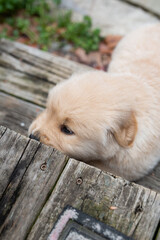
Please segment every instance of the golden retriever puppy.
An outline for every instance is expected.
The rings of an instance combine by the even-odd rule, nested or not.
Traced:
[[[113,55],[112,61],[109,67],[108,73],[100,71],[93,71],[81,74],[73,75],[70,79],[59,84],[50,90],[46,110],[43,111],[31,125],[29,129],[30,138],[37,138],[42,142],[52,146],[70,156],[102,169],[123,177],[129,180],[136,180],[148,173],[155,167],[160,158],[160,25],[154,25],[140,29],[130,34],[120,41]]]

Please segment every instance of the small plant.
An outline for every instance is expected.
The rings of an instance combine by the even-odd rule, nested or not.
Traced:
[[[68,21],[64,21],[64,19],[62,16],[58,22],[58,26],[60,27],[64,27],[66,31],[62,32],[61,37],[68,41],[73,43],[75,46],[76,47],[80,47],[86,50],[86,52],[93,51],[98,49],[100,40],[101,40],[100,35],[100,30],[98,29],[91,30],[92,25],[91,18],[88,16],[84,16],[83,21],[81,22],[72,22],[71,17],[71,15],[67,14],[66,19]]]
[[[32,15],[37,14],[43,9],[43,10],[47,9],[48,11],[48,7],[49,7],[45,0],[0,0],[0,14],[9,14],[7,15],[15,14],[18,10],[23,9],[25,9],[28,13]],[[53,0],[53,2],[58,2],[55,0]]]
[[[20,0],[0,0],[0,14],[7,14],[5,13],[11,14],[18,10],[18,9],[22,9],[24,6],[24,1]]]
[[[22,36],[27,38],[27,43],[36,44],[40,49],[47,50],[53,41],[55,41],[73,44],[74,48],[79,47],[83,48],[87,52],[93,51],[98,49],[101,38],[99,29],[92,29],[92,22],[90,16],[85,16],[81,22],[72,22],[72,15],[71,11],[65,12],[55,13],[51,15],[49,6],[47,1],[43,0],[0,0],[0,12],[2,15],[2,20],[7,24],[8,28],[12,27],[12,31],[5,28],[0,32],[0,37],[7,37],[15,40]],[[60,4],[61,0],[52,0],[56,5]],[[8,17],[3,17],[5,13]]]

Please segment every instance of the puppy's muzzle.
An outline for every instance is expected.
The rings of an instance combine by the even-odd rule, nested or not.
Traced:
[[[34,134],[30,134],[29,137],[31,139],[33,139],[37,141],[40,141],[40,136],[38,132]]]

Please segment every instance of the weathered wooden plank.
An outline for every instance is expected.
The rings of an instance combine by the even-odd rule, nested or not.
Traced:
[[[4,92],[26,100],[44,107],[46,102],[46,99],[48,94],[48,90],[52,87],[57,83],[68,78],[74,73],[88,70],[93,68],[91,68],[81,64],[76,63],[60,57],[54,56],[52,54],[45,52],[39,50],[22,44],[2,39],[4,40],[0,40],[0,90]]]
[[[87,165],[85,163],[81,163],[71,159],[65,168],[55,188],[47,202],[43,208],[37,220],[32,228],[30,233],[27,238],[29,240],[39,240],[46,239],[52,228],[59,214],[66,205],[68,204],[79,209],[103,222],[104,222],[114,227],[127,235],[132,237],[137,240],[148,240],[152,239],[160,218],[160,195],[155,192],[111,175],[110,174],[106,174],[97,169]]]
[[[21,182],[25,172],[32,160],[40,144],[36,141],[30,140],[24,152],[24,153],[12,173],[9,179],[9,183],[3,195],[0,200],[0,216],[1,214],[0,221],[0,226],[2,226],[8,214],[16,200],[16,199],[19,194],[20,188],[21,188],[20,183]]]
[[[11,132],[8,128],[0,139],[0,198],[2,197],[3,193],[8,185],[12,173],[14,169],[20,160],[27,145],[29,140],[25,137],[15,132]]]
[[[17,42],[16,43],[10,42],[12,41],[2,39],[0,42],[0,65],[2,66],[6,66],[7,68],[14,69],[21,72],[26,73],[27,75],[42,79],[46,81],[49,81],[55,84],[58,82],[67,78],[74,72],[87,70],[91,68],[81,64],[65,59],[61,57],[53,56],[53,55],[25,45]]]
[[[4,92],[33,103],[41,106],[45,106],[48,93],[48,90],[52,88],[53,84],[44,81],[40,79],[29,76],[24,73],[15,71],[4,67],[0,67],[0,90]]]
[[[38,107],[38,106],[16,98],[7,94],[0,92],[0,124],[13,130],[19,133],[27,136],[27,134],[29,126],[33,120],[43,109],[44,108]]]
[[[40,144],[37,149],[37,142],[35,146],[32,146],[34,140],[30,141],[22,155],[20,160],[15,167],[13,172],[10,178],[10,181],[4,193],[0,203],[0,214],[3,218],[3,223],[1,223],[0,232],[0,238],[4,240],[6,239],[15,240],[20,240],[24,239],[39,213],[51,192],[54,187],[57,180],[66,163],[66,157],[62,154],[57,151],[54,151],[53,148]],[[16,155],[18,151],[17,147],[22,147],[25,145],[21,140],[17,146],[13,142],[13,146],[9,146],[12,148],[12,155],[6,157],[8,161]],[[3,138],[3,146],[7,145],[6,150],[9,149],[8,139],[4,139],[5,134],[1,139],[0,144]],[[3,153],[3,149],[1,149],[1,158],[4,163],[6,160],[5,154]],[[15,135],[11,130],[10,132],[11,136]],[[2,207],[6,199],[6,206]],[[10,138],[9,133],[7,138]]]
[[[6,127],[0,125],[0,138],[1,138],[6,130]]]

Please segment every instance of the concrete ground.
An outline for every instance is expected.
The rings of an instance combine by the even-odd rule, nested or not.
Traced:
[[[62,6],[68,9],[72,9],[74,14],[73,17],[76,20],[81,20],[84,15],[89,15],[92,19],[93,24],[93,28],[100,28],[102,36],[106,36],[110,34],[120,35],[124,35],[130,31],[137,28],[142,26],[145,24],[155,23],[160,21],[160,0],[62,0]]]

